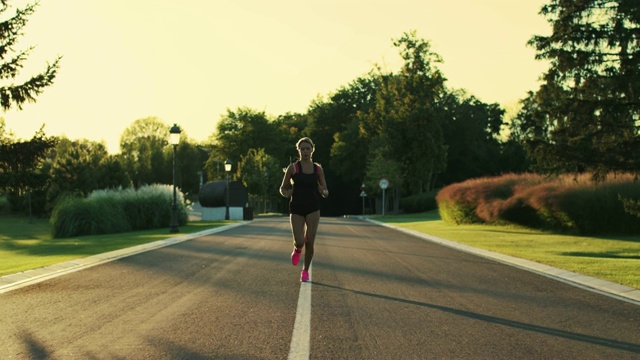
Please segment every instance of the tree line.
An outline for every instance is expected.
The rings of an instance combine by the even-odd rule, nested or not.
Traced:
[[[234,165],[232,179],[243,182],[252,196],[252,206],[258,211],[286,211],[285,202],[276,194],[285,168],[296,156],[295,142],[302,136],[310,136],[316,144],[315,160],[324,166],[332,195],[323,206],[323,215],[358,214],[361,210],[361,191],[365,189],[369,211],[374,211],[374,198],[380,194],[378,183],[381,178],[389,179],[392,210],[399,210],[400,199],[422,195],[449,184],[476,177],[533,171],[545,174],[592,173],[596,181],[614,172],[638,173],[640,82],[640,12],[631,0],[608,1],[592,0],[575,3],[555,0],[543,6],[540,13],[547,18],[553,30],[550,36],[534,35],[528,44],[536,49],[538,58],[549,60],[550,67],[541,77],[543,84],[521,101],[521,111],[508,123],[501,105],[486,103],[462,90],[446,87],[446,77],[437,66],[443,59],[431,49],[429,41],[418,37],[415,31],[406,32],[392,42],[404,62],[399,70],[387,71],[377,67],[323,98],[314,99],[305,113],[288,113],[274,117],[250,108],[229,109],[220,119],[208,140],[200,143],[191,140],[184,131],[177,149],[178,185],[186,195],[197,194],[202,181],[223,180],[225,176],[223,162],[230,159]],[[23,200],[26,193],[40,192],[42,213],[46,213],[64,193],[85,194],[95,189],[171,182],[172,147],[168,143],[169,125],[156,118],[137,119],[121,136],[121,154],[109,155],[103,144],[87,141],[50,138],[39,132],[30,142],[49,148],[33,158],[34,165],[19,171],[11,162],[19,145],[0,130],[0,185],[5,193]],[[40,174],[40,183],[27,180],[26,174]],[[24,179],[16,181],[16,174],[24,174]]]

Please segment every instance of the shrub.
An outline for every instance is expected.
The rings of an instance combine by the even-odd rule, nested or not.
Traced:
[[[496,223],[510,223],[548,230],[586,235],[601,234],[627,234],[640,232],[640,222],[633,206],[640,197],[640,188],[632,175],[610,176],[604,183],[594,183],[589,174],[548,177],[532,174],[514,175],[510,174],[498,177],[475,179],[443,188],[436,197],[441,217],[445,221],[457,224],[479,222],[491,224]]]
[[[4,215],[10,213],[11,211],[9,202],[5,195],[0,195],[0,214]]]
[[[426,192],[421,194],[403,198],[400,201],[400,207],[407,213],[414,213],[423,212],[436,209],[437,205],[435,198],[437,191],[432,191],[430,192]]]
[[[640,189],[637,183],[631,182],[621,182],[615,181],[596,186],[582,186],[569,189],[558,201],[558,209],[569,217],[574,225],[575,231],[580,234],[629,234],[640,233],[640,222],[637,216],[627,211],[621,198],[630,197],[640,198]]]
[[[440,190],[436,196],[436,201],[438,205],[438,209],[441,217],[444,221],[456,224],[475,223],[482,222],[475,214],[475,212],[477,205],[477,199],[466,197],[472,187],[471,183],[465,182],[463,183],[457,183],[446,187]]]
[[[95,191],[86,198],[68,197],[59,201],[51,217],[52,226],[52,234],[54,238],[125,232],[135,230],[144,230],[170,226],[173,196],[171,186],[157,185],[143,186],[137,190],[131,189],[101,190]],[[177,192],[177,210],[179,226],[187,223],[188,217],[187,211],[182,200],[182,192]]]
[[[450,185],[442,189],[436,196],[437,205],[442,219],[456,224],[467,223],[495,223],[503,221],[500,216],[506,203],[512,198],[516,189],[524,184],[536,184],[543,181],[541,176],[534,174],[507,174],[500,177],[487,177],[468,180],[464,182]]]

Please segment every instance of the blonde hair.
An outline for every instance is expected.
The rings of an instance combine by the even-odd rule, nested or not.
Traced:
[[[312,140],[308,137],[302,137],[296,144],[296,148],[299,148],[301,143],[305,142],[311,145],[312,149],[315,149],[315,146]]]

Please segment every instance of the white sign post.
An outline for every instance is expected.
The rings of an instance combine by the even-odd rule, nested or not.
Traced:
[[[385,191],[389,185],[389,183],[387,179],[384,178],[379,181],[379,185],[382,190],[382,214],[384,217],[385,213]]]

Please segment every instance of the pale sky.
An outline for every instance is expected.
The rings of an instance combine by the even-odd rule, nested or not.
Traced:
[[[22,111],[12,110],[1,115],[18,138],[30,139],[43,123],[47,135],[63,135],[69,138],[105,141],[110,152],[118,153],[120,135],[137,119],[154,115],[168,125],[177,123],[190,138],[201,142],[215,132],[216,123],[228,108],[249,107],[274,117],[289,112],[305,113],[311,102],[319,96],[323,98],[373,69],[376,63],[389,71],[397,71],[403,62],[391,41],[414,29],[419,37],[430,41],[433,51],[441,55],[445,63],[439,65],[450,88],[462,88],[485,102],[510,106],[538,87],[538,78],[547,68],[546,63],[534,60],[535,50],[525,45],[533,35],[550,33],[549,24],[538,13],[545,0],[259,0],[42,0],[15,48],[35,47],[24,68],[22,78],[41,71],[59,55],[63,56],[57,79],[35,102],[25,104]],[[33,1],[13,0],[9,2],[13,7]]]

